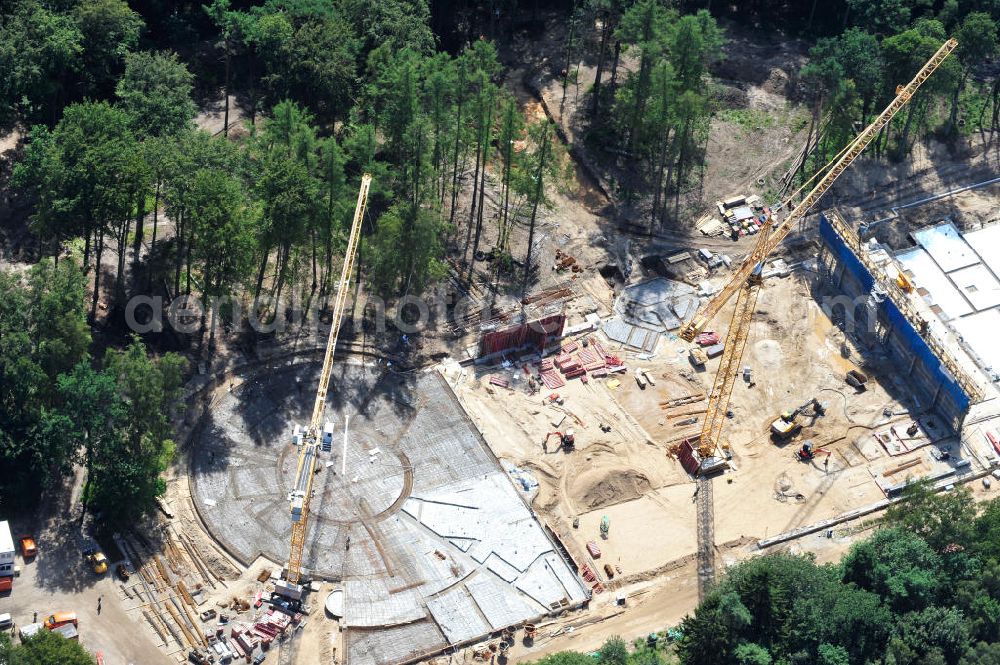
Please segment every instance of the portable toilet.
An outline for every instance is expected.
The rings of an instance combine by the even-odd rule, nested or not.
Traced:
[[[334,424],[328,420],[324,426],[321,442],[322,452],[330,452],[332,447],[332,442],[334,430]]]
[[[303,429],[300,425],[296,424],[294,428],[292,440],[294,445],[301,446],[303,442]]]

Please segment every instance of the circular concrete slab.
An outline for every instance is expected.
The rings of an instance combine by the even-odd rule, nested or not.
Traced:
[[[332,616],[336,618],[340,618],[344,616],[345,598],[343,589],[338,589],[331,592],[328,596],[325,605],[326,611]]]
[[[386,522],[399,512],[416,485],[423,488],[497,468],[480,443],[481,439],[441,376],[431,372],[405,377],[361,365],[341,364],[335,368],[330,387],[325,419],[336,424],[330,451],[319,455],[302,567],[316,576],[331,579],[392,577],[404,569],[409,555],[394,554],[413,540],[399,524]],[[191,484],[194,503],[209,532],[236,558],[247,565],[262,554],[279,565],[287,562],[291,528],[289,494],[294,484],[298,453],[291,439],[296,424],[305,425],[311,414],[320,365],[316,362],[256,371],[213,406],[205,424],[193,442]]]

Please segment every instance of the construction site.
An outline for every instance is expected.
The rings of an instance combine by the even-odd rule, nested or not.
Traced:
[[[1000,357],[990,335],[1000,328],[1000,219],[988,205],[953,219],[935,204],[965,197],[990,197],[991,180],[876,217],[825,206],[820,199],[956,46],[949,39],[881,114],[821,172],[782,202],[734,193],[701,219],[700,228],[734,238],[663,251],[634,247],[635,269],[613,270],[546,245],[539,260],[551,283],[510,308],[447,337],[449,346],[431,360],[405,367],[338,341],[349,298],[371,175],[364,175],[328,329],[315,344],[233,365],[189,385],[179,436],[183,459],[170,473],[156,528],[144,536],[117,533],[109,564],[121,568],[112,588],[125,614],[168,662],[338,663],[392,665],[422,661],[520,662],[562,650],[593,651],[612,633],[631,639],[676,626],[730,564],[779,548],[835,561],[908,484],[924,479],[943,492],[962,482],[989,498],[992,479],[1000,477]]]
[[[928,479],[940,489],[994,474],[1000,455],[996,354],[988,338],[1000,315],[999,227],[980,219],[980,228],[962,228],[914,209],[905,221],[913,230],[896,247],[878,242],[878,229],[901,221],[850,223],[833,208],[822,212],[806,251],[770,256],[834,181],[955,45],[949,41],[883,113],[797,199],[769,208],[759,198],[735,197],[719,204],[720,224],[757,237],[745,258],[703,250],[643,257],[642,266],[619,286],[583,272],[568,253],[557,252],[550,267],[566,281],[478,327],[443,361],[404,373],[372,357],[332,362],[338,326],[332,326],[322,365],[309,353],[224,377],[192,434],[186,487],[168,494],[169,510],[192,515],[234,576],[250,585],[234,597],[230,650],[247,655],[307,623],[299,646],[278,651],[371,665],[417,661],[457,652],[468,660],[526,660],[563,648],[591,649],[613,630],[637,635],[666,628],[686,614],[727,565],[775,546],[836,558],[857,530],[918,479]],[[182,635],[157,634],[168,654],[184,654]],[[196,583],[205,605],[215,596]]]
[[[838,176],[954,46],[947,42],[896,100],[798,200],[773,207],[739,195],[718,205],[723,224],[733,208],[755,245],[743,259],[704,250],[644,257],[641,268],[616,289],[557,252],[551,269],[566,280],[474,330],[447,359],[405,372],[370,357],[332,361],[338,326],[332,326],[322,366],[310,352],[225,376],[193,431],[186,487],[168,494],[169,510],[190,515],[246,588],[236,593],[232,651],[247,654],[306,623],[311,624],[286,652],[356,663],[405,663],[456,653],[468,660],[527,660],[563,648],[592,649],[612,631],[639,635],[669,627],[690,610],[727,565],[780,546],[833,560],[910,483],[926,478],[941,490],[995,473],[1000,455],[996,355],[987,338],[998,317],[998,226],[983,218],[976,228],[961,228],[918,206],[908,214],[906,241],[892,246],[878,241],[879,225],[903,224],[898,220],[848,222],[835,208],[823,211],[805,251],[769,256]],[[163,633],[163,648],[178,655],[186,644]],[[274,627],[274,608],[291,610],[290,625]]]

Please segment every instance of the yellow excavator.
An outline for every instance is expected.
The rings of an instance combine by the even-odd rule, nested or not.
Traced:
[[[780,442],[789,440],[801,431],[802,425],[798,420],[798,416],[804,413],[811,408],[813,420],[825,414],[825,406],[818,399],[814,397],[793,410],[783,412],[770,424],[770,431],[775,440]]]

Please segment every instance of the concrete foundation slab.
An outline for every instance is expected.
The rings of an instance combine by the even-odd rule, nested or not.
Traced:
[[[325,418],[335,423],[332,451],[320,456],[303,561],[307,575],[343,582],[348,661],[376,665],[394,663],[439,650],[451,643],[481,637],[500,627],[533,619],[556,608],[578,605],[589,598],[587,589],[559,554],[443,379],[435,372],[403,376],[354,365],[336,367]],[[241,387],[219,400],[193,443],[191,485],[196,508],[209,530],[234,557],[247,564],[261,555],[281,564],[287,560],[291,525],[289,499],[298,454],[292,440],[294,425],[305,423],[319,369],[317,364],[301,364],[248,377]]]

